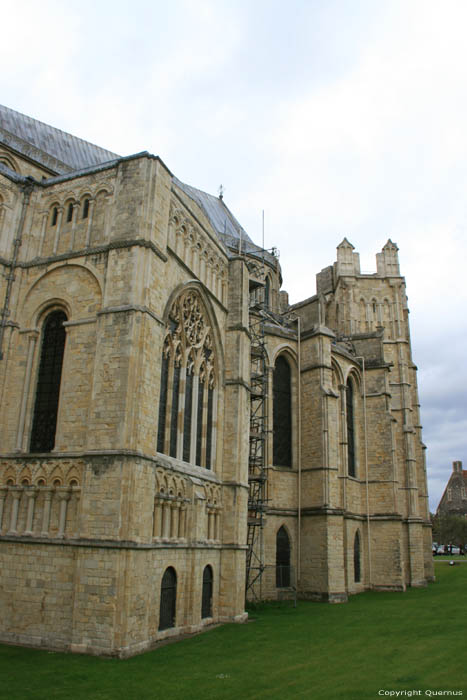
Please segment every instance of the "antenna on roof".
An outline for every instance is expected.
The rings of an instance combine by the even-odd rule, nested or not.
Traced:
[[[221,183],[218,189],[219,195],[219,199],[222,200],[223,200],[224,191],[224,187]]]

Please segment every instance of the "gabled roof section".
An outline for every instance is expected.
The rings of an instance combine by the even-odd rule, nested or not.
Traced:
[[[120,157],[114,153],[20,113],[7,107],[0,105],[0,141],[17,152],[47,168],[57,174],[64,174],[85,168],[95,166]]]
[[[173,182],[177,186],[201,208],[211,224],[221,242],[224,243],[228,250],[230,255],[234,254],[240,250],[244,253],[249,253],[262,257],[275,266],[277,260],[270,252],[265,251],[254,243],[224,202],[222,198],[214,196],[184,183],[173,176]]]
[[[214,229],[219,234],[228,236],[237,240],[241,239],[251,244],[253,243],[246,232],[227,207],[221,198],[214,196],[183,183],[174,177],[174,183],[196,202],[206,215]]]

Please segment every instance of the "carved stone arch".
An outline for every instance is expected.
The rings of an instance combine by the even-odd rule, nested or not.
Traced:
[[[23,485],[25,484],[25,481],[29,486],[32,482],[32,477],[31,470],[30,468],[26,466],[21,469],[18,479],[19,483]]]
[[[65,480],[66,485],[73,485],[71,482],[75,481],[75,485],[79,487],[81,480],[81,475],[78,470],[75,466],[71,466],[67,472]]]
[[[58,466],[54,466],[56,467],[52,469],[49,480],[50,485],[55,486],[64,486],[64,477],[63,470]]]
[[[292,346],[285,342],[275,347],[272,356],[268,354],[270,361],[270,366],[274,366],[277,360],[280,355],[284,355],[287,360],[293,369],[296,370],[298,365],[297,356],[296,350]]]
[[[55,305],[62,306],[65,310],[69,320],[90,317],[89,306],[95,307],[97,301],[99,309],[102,298],[102,282],[90,266],[73,263],[69,265],[60,264],[48,269],[31,284],[24,297],[22,308],[23,317],[28,327],[37,327],[37,320],[40,316],[44,308]],[[87,294],[82,294],[79,298],[75,295],[71,295],[69,289],[73,286],[79,286]],[[50,285],[56,290],[56,297],[50,297]]]
[[[332,358],[331,360],[333,388],[338,391],[340,386],[344,385],[344,374],[342,369],[336,359]]]
[[[34,481],[35,486],[47,486],[48,484],[48,480],[46,471],[41,468],[34,474],[33,482]]]
[[[355,367],[349,367],[345,375],[345,385],[349,380],[353,381],[355,387],[360,394],[362,391],[362,380],[360,370]]]
[[[0,154],[0,162],[11,170],[21,175],[21,170],[17,161],[11,154],[2,151]]]
[[[15,485],[17,481],[17,477],[16,472],[12,467],[7,467],[7,468],[4,473],[3,480],[3,484],[6,485]]]

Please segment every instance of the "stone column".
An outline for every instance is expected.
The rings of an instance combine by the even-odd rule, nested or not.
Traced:
[[[181,507],[180,505],[179,523],[178,538],[185,538],[186,534],[186,517],[187,507],[186,502],[182,502]]]
[[[49,534],[50,515],[51,507],[51,503],[53,492],[52,487],[47,487],[43,489],[44,493],[44,503],[41,536],[48,536]]]
[[[72,251],[74,247],[75,233],[76,232],[77,218],[78,211],[80,206],[78,202],[77,202],[73,204],[72,223],[72,227],[70,239],[70,251]]]
[[[35,500],[38,494],[38,490],[34,487],[25,490],[28,501],[27,518],[25,533],[25,535],[32,535],[33,523],[35,503]]]
[[[93,214],[95,201],[94,198],[90,198],[89,201],[88,222],[87,229],[85,245],[86,248],[90,246],[91,237],[91,233],[93,218]]]
[[[4,504],[8,491],[8,487],[4,486],[0,487],[0,532],[2,531],[3,517],[4,508]]]
[[[28,347],[25,373],[24,377],[21,404],[16,443],[16,450],[21,451],[23,448],[23,441],[24,435],[25,419],[29,395],[29,390],[31,382],[31,373],[36,344],[39,334],[37,331],[30,331],[28,337]]]
[[[61,230],[61,226],[63,214],[63,207],[57,207],[58,211],[58,214],[56,226],[56,231],[54,241],[53,252],[54,256],[57,252],[59,241],[60,234]]]
[[[19,502],[23,493],[23,489],[19,487],[11,487],[10,489],[13,499],[10,521],[10,526],[8,534],[17,534],[16,527],[17,529],[17,523],[19,507]]]
[[[49,213],[48,211],[44,211],[43,213],[42,211],[42,221],[40,237],[38,252],[38,253],[39,258],[42,254],[42,251],[45,238],[46,229]]]
[[[175,500],[170,503],[170,516],[171,514],[170,523],[170,538],[172,539],[177,537],[178,533],[178,517],[177,519],[178,511],[178,504]]]
[[[160,537],[161,527],[161,515],[160,498],[157,494],[154,500],[153,521],[153,538],[157,538]]]
[[[56,491],[60,504],[59,528],[57,537],[64,537],[65,530],[66,526],[66,522],[67,508],[68,502],[71,496],[71,492],[67,489],[61,490]],[[59,487],[60,489],[63,487]]]

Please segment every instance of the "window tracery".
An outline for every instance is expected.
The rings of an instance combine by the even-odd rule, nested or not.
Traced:
[[[215,461],[215,437],[217,396],[216,365],[212,333],[201,298],[196,290],[190,289],[178,296],[170,311],[168,321],[168,332],[164,341],[162,356],[160,398],[157,446],[159,452],[211,469]]]

